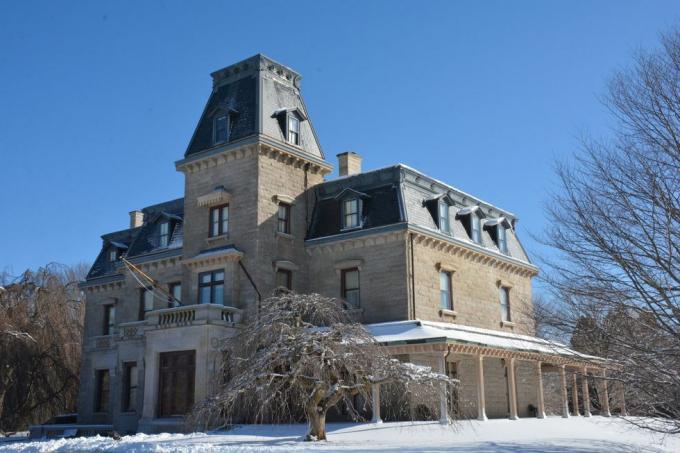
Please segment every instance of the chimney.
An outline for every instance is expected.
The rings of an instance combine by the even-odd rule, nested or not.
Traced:
[[[135,228],[143,225],[144,219],[144,213],[140,210],[134,210],[129,213],[130,217],[130,228]]]
[[[352,151],[347,151],[337,155],[339,168],[339,177],[354,175],[362,172],[362,157],[358,154]]]

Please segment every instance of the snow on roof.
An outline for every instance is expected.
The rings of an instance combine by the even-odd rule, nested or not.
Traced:
[[[418,320],[370,324],[366,326],[375,337],[378,342],[385,343],[416,342],[430,342],[437,340],[484,346],[503,349],[577,357],[582,359],[603,360],[602,358],[583,354],[569,348],[563,344],[535,337],[460,325]]]

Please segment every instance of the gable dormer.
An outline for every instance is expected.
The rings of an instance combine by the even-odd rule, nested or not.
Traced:
[[[319,159],[325,158],[307,111],[300,89],[301,76],[293,70],[259,54],[245,60],[212,73],[213,89],[187,149],[185,157],[197,155],[206,151],[231,145],[235,145],[248,138],[263,137]]]
[[[465,207],[459,210],[456,216],[463,224],[464,227],[470,240],[481,245],[483,244],[482,237],[482,230],[481,226],[484,215],[479,205]]]

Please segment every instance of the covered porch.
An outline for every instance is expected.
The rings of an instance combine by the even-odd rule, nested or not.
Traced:
[[[583,415],[588,418],[595,413],[607,417],[611,415],[610,404],[620,415],[626,415],[622,387],[607,379],[606,371],[614,367],[604,359],[579,353],[561,344],[534,337],[499,331],[435,322],[415,320],[374,324],[366,326],[393,355],[407,357],[410,362],[428,366],[460,381],[455,395],[449,395],[442,389],[439,415],[440,421],[447,422],[448,405],[453,404],[457,417],[470,419],[507,418],[514,420],[524,417],[544,418],[549,414],[566,417]],[[380,386],[373,386],[373,421],[381,422],[380,401]]]

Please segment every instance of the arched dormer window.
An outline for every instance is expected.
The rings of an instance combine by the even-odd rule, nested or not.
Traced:
[[[476,243],[482,244],[481,227],[481,218],[483,215],[479,206],[469,206],[461,209],[457,214],[457,216],[461,221],[470,239]]]
[[[489,234],[501,253],[508,254],[507,233],[507,229],[511,228],[510,222],[504,217],[499,217],[499,218],[487,220],[484,224],[484,228],[489,232]]]

